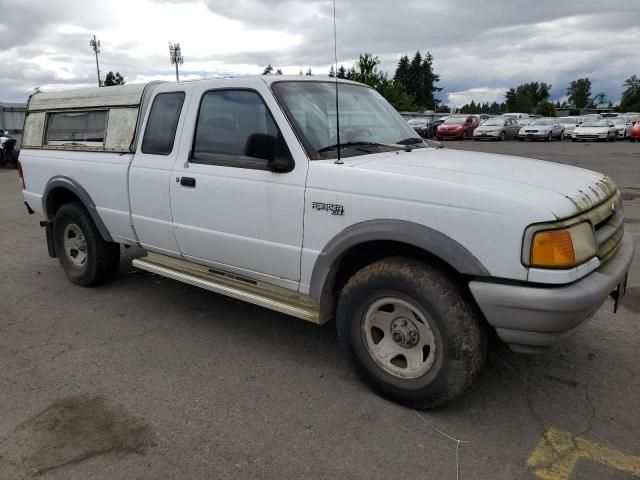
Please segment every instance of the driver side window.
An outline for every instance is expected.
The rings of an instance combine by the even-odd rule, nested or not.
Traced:
[[[266,138],[273,138],[274,144],[280,136],[279,130],[265,103],[257,92],[248,90],[220,90],[206,92],[202,97],[196,126],[191,163],[198,163],[243,168],[267,169],[267,160],[256,152],[256,145]]]

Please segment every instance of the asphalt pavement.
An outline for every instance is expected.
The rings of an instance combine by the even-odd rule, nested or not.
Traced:
[[[552,354],[532,357],[515,354],[497,344],[492,347],[484,372],[465,397],[439,410],[418,412],[393,404],[373,394],[355,377],[340,351],[332,323],[322,327],[134,269],[130,260],[141,253],[137,248],[125,249],[117,279],[99,288],[80,288],[68,282],[56,260],[48,258],[44,232],[23,205],[15,170],[0,170],[0,480],[47,479],[451,479],[640,479],[640,252],[632,265],[626,302],[615,316],[608,300],[594,318]],[[622,190],[627,218],[626,229],[634,234],[638,253],[640,244],[640,143],[618,142],[613,144],[449,141],[445,147],[533,157],[589,168],[609,174]]]

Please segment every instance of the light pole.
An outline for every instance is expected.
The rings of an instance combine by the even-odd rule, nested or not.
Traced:
[[[100,52],[100,41],[96,39],[96,37],[94,34],[93,39],[90,40],[90,45],[95,53],[96,63],[98,82],[98,86],[101,87],[102,83],[100,77],[100,72],[99,68],[98,55]]]
[[[169,42],[169,47],[171,64],[175,65],[176,73],[176,81],[179,81],[179,76],[178,65],[183,63],[183,58],[181,52],[181,48],[179,43],[173,43]]]

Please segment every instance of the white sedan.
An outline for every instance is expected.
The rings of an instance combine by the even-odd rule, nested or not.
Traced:
[[[615,141],[617,133],[616,127],[611,118],[606,118],[600,119],[588,117],[584,119],[583,123],[574,129],[572,135],[572,141],[585,140],[590,140]]]
[[[615,117],[610,119],[615,126],[618,139],[626,140],[629,135],[629,131],[632,125],[632,123],[625,117]]]
[[[555,138],[562,140],[564,137],[564,126],[555,118],[537,118],[528,125],[521,128],[518,133],[518,140],[523,141],[526,139],[543,139],[549,141]]]

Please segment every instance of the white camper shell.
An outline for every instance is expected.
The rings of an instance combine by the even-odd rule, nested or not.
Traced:
[[[147,84],[134,84],[115,87],[89,88],[46,93],[38,92],[30,98],[22,143],[23,148],[41,149],[83,150],[127,153],[133,151],[141,108],[148,99],[153,89],[159,82],[152,82]]]

